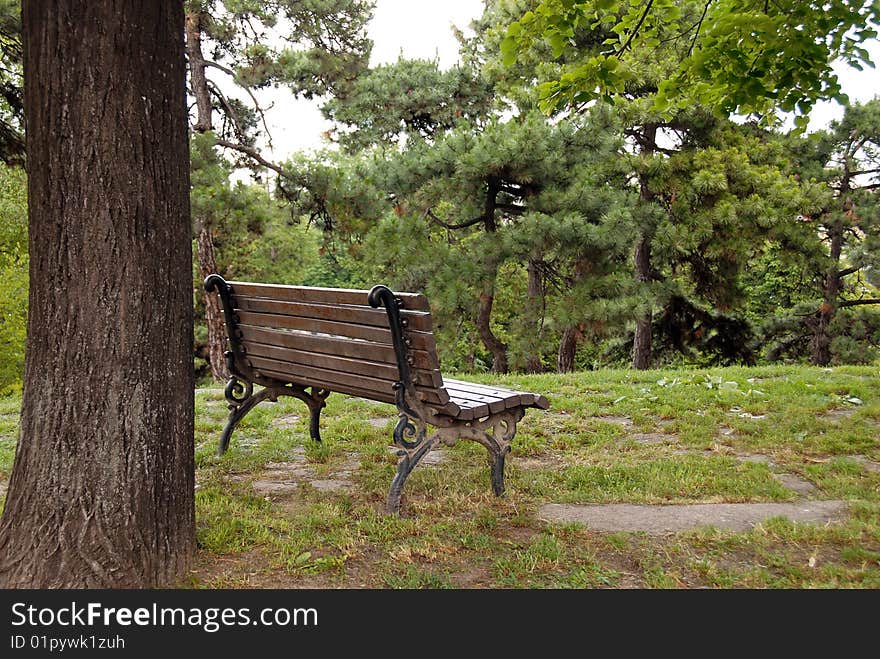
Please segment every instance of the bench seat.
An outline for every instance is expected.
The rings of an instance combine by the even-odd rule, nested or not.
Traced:
[[[449,395],[452,406],[447,415],[462,420],[471,420],[481,418],[488,415],[519,407],[534,407],[545,409],[549,408],[549,403],[545,397],[538,394],[515,391],[494,386],[444,378],[443,387]]]

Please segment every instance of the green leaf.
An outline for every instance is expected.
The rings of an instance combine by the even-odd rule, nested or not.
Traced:
[[[564,35],[558,32],[553,32],[548,35],[547,38],[553,50],[553,57],[556,58],[560,57],[564,51],[568,42]]]
[[[502,56],[502,60],[505,66],[512,66],[517,61],[517,47],[516,40],[512,37],[508,36],[501,41],[500,50]]]

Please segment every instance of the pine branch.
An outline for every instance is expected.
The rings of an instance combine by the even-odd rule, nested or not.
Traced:
[[[295,181],[294,177],[280,166],[270,161],[266,160],[256,148],[239,143],[227,141],[227,140],[219,139],[215,141],[217,145],[235,150],[248,156],[261,165],[274,171],[284,178]]]
[[[250,87],[242,82],[239,76],[232,69],[213,61],[203,59],[202,64],[207,67],[213,67],[231,76],[234,82],[242,88],[250,97],[255,110],[260,117],[267,140],[268,147],[272,149],[272,139],[265,114],[265,110],[261,105]]]
[[[450,230],[460,230],[477,224],[485,221],[485,216],[483,215],[478,216],[470,220],[457,224],[449,224],[440,219],[429,209],[424,215],[432,221],[432,222]]]
[[[245,133],[242,127],[238,116],[231,104],[225,96],[212,81],[208,81],[207,84],[210,91],[218,101],[222,107],[227,118],[232,122],[234,129],[237,138],[241,139]]]
[[[846,300],[839,303],[838,306],[840,308],[857,306],[866,305],[873,305],[880,304],[880,298],[862,298],[864,299],[852,300]]]
[[[210,67],[216,68],[221,71],[229,75],[234,78],[238,78],[235,73],[232,69],[213,61],[203,59],[201,63],[205,66]]]

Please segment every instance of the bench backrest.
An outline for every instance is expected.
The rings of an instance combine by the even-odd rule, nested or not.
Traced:
[[[235,328],[248,365],[257,374],[273,379],[305,386],[314,386],[352,395],[394,403],[395,395],[392,385],[400,376],[386,309],[369,306],[367,290],[308,287],[229,281]],[[443,406],[449,402],[449,395],[443,387],[428,301],[423,294],[395,292],[404,325],[411,379],[420,398],[431,406]]]

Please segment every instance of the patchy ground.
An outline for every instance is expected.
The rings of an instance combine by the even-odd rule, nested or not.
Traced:
[[[322,445],[308,441],[308,413],[296,400],[261,404],[243,421],[223,458],[215,457],[215,445],[228,413],[221,389],[197,390],[197,562],[185,586],[212,588],[880,588],[880,384],[876,368],[823,369],[776,367],[772,368],[644,372],[608,371],[563,375],[470,378],[544,393],[551,401],[550,411],[528,411],[507,462],[505,497],[491,495],[485,451],[469,441],[431,453],[407,481],[401,515],[386,515],[383,505],[397,462],[389,437],[397,417],[395,407],[333,394],[322,417]],[[0,401],[0,497],[8,477],[17,423],[14,400]]]

